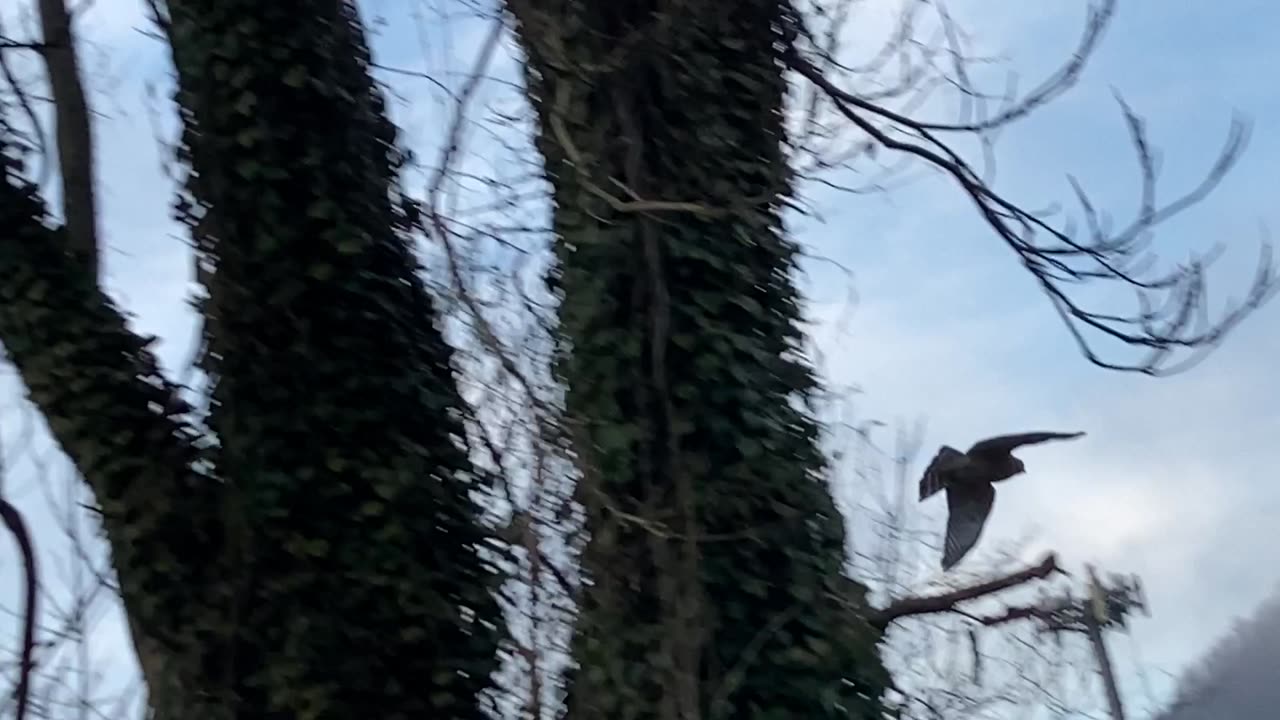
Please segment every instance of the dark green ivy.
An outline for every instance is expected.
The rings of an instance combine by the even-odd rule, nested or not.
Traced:
[[[844,577],[844,525],[825,483],[815,421],[803,408],[802,398],[816,385],[811,370],[800,357],[799,303],[793,280],[798,249],[781,226],[782,205],[792,189],[784,149],[784,77],[778,59],[784,6],[768,0],[622,3],[602,0],[508,0],[528,62],[528,85],[541,124],[537,142],[553,185],[563,348],[559,374],[568,382],[568,406],[582,478],[579,490],[591,536],[582,558],[586,576],[573,648],[577,668],[569,678],[568,717],[576,720],[878,718],[888,678],[878,655],[879,634],[861,619],[865,590]]]

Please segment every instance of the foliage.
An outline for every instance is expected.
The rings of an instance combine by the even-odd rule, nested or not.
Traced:
[[[1097,44],[1115,2],[1100,1],[1074,58],[1050,81],[993,115],[951,123],[917,117],[918,98],[940,82],[974,106],[992,98],[969,81],[965,55],[943,4],[911,1],[883,51],[869,64],[842,63],[834,49],[848,0],[638,3],[579,0],[506,0],[527,54],[528,90],[539,120],[537,142],[554,195],[557,265],[551,285],[562,297],[558,374],[570,387],[565,426],[541,355],[486,322],[490,291],[459,264],[449,241],[510,234],[446,218],[437,197],[461,142],[456,122],[424,204],[399,197],[397,139],[369,77],[370,60],[351,4],[174,1],[154,7],[175,54],[185,132],[180,157],[191,169],[178,211],[197,244],[208,410],[192,411],[95,281],[69,210],[65,229],[52,226],[26,180],[8,173],[0,190],[0,217],[18,241],[0,249],[0,334],[67,453],[78,463],[101,506],[154,704],[198,717],[234,704],[241,716],[344,717],[369,708],[379,715],[472,717],[500,658],[495,579],[473,498],[487,489],[458,446],[465,407],[482,466],[501,472],[516,558],[505,609],[535,615],[559,604],[538,597],[549,574],[579,608],[568,703],[569,717],[879,717],[889,679],[881,658],[882,629],[928,605],[958,615],[975,587],[867,608],[866,588],[845,578],[845,527],[825,482],[808,400],[816,381],[799,348],[796,248],[781,222],[808,153],[819,171],[845,166],[843,130],[852,131],[856,157],[893,156],[947,174],[1046,292],[1089,360],[1107,367],[1165,373],[1173,351],[1208,349],[1276,289],[1267,259],[1243,304],[1202,328],[1189,321],[1204,304],[1203,258],[1154,276],[1139,262],[1149,229],[1204,196],[1239,155],[1246,134],[1239,124],[1205,182],[1171,204],[1154,203],[1154,160],[1138,117],[1124,107],[1145,183],[1137,220],[1110,235],[1082,190],[1083,239],[1004,198],[947,138],[980,140],[1069,88]],[[467,409],[454,387],[452,358],[410,248],[412,227],[443,242],[447,283],[472,324],[460,333],[485,348],[467,377],[500,399]],[[570,535],[562,504],[512,486],[563,481],[558,431],[569,430],[591,537],[581,558],[588,581],[577,587],[549,535]],[[523,627],[513,646],[532,679],[524,712],[541,715],[548,656],[564,650],[539,627]],[[1096,280],[1136,290],[1140,310],[1128,315],[1083,305],[1069,293]],[[938,715],[937,695],[965,718],[987,699],[1017,704],[1003,686],[982,694],[935,687],[913,699]],[[1147,351],[1133,364],[1104,360],[1087,332]],[[496,25],[456,103],[460,119],[501,32]],[[937,9],[946,43],[915,37],[919,8]],[[792,72],[808,102],[785,101],[784,67]],[[496,204],[509,222],[522,195],[512,191]],[[803,109],[795,134],[783,131],[783,109]],[[900,589],[896,549],[882,591]]]
[[[196,473],[195,431],[183,416],[188,409],[162,375],[145,339],[129,332],[121,314],[70,254],[64,228],[50,229],[36,189],[9,164],[0,187],[0,219],[14,236],[0,246],[0,271],[5,279],[0,288],[0,333],[8,355],[21,374],[33,401],[44,410],[48,426],[94,491],[108,536],[112,539],[121,592],[136,624],[146,626],[148,635],[171,647],[183,646],[192,626],[192,604],[182,598],[189,592],[197,598],[217,574],[215,549],[222,544],[217,519],[209,514],[216,490]]]
[[[1240,618],[1179,678],[1176,694],[1170,706],[1154,716],[1158,720],[1208,720],[1212,718],[1239,718],[1243,720],[1266,717],[1272,713],[1280,696],[1275,680],[1276,655],[1280,648],[1280,586],[1271,592],[1246,618]]]
[[[98,495],[130,616],[164,656],[148,668],[154,701],[169,712],[224,717],[482,717],[479,699],[496,667],[501,618],[492,590],[497,578],[471,493],[484,488],[459,442],[464,431],[450,357],[391,193],[395,184],[395,135],[370,78],[363,33],[351,3],[170,2],[162,22],[172,44],[184,125],[182,158],[191,168],[178,213],[193,227],[204,288],[204,366],[210,385],[207,418],[195,419],[113,305],[62,249],[63,230],[48,228],[32,189],[9,172],[0,197],[0,215],[20,236],[0,245],[4,298],[0,334],[55,435]],[[165,698],[160,674],[177,673],[176,696]]]
[[[877,717],[887,679],[877,657],[878,632],[861,619],[862,590],[843,576],[844,528],[822,476],[816,423],[799,401],[815,385],[811,370],[799,356],[798,299],[792,280],[798,250],[781,228],[780,211],[790,190],[781,113],[786,83],[771,49],[779,41],[778,3],[681,3],[662,7],[589,2],[510,2],[528,60],[528,84],[541,123],[537,144],[554,187],[559,265],[552,282],[562,294],[560,375],[568,382],[567,408],[582,477],[578,490],[591,536],[581,558],[588,583],[581,593],[567,708],[570,718],[745,717]]]

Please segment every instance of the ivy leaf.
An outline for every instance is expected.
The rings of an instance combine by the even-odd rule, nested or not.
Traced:
[[[239,96],[233,109],[239,114],[244,115],[250,115],[257,103],[257,96],[251,91],[246,91]]]
[[[305,83],[308,77],[307,68],[302,65],[294,65],[287,70],[281,79],[284,84],[290,87],[297,88],[301,88]]]
[[[262,167],[258,161],[249,157],[245,157],[236,161],[235,166],[235,172],[241,179],[248,180],[253,180],[258,176]]]

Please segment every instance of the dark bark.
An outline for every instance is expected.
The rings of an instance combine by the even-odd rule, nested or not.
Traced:
[[[955,610],[960,604],[1006,590],[1034,580],[1043,579],[1062,571],[1057,564],[1056,555],[1050,554],[1038,564],[985,582],[934,595],[908,597],[897,599],[884,608],[870,613],[869,620],[874,626],[884,628],[902,618],[926,614],[949,612]],[[995,624],[1030,615],[1030,611],[1014,611],[1007,617],[981,619],[986,624]]]
[[[94,159],[89,111],[73,40],[71,14],[62,0],[40,0],[38,6],[44,43],[43,52],[53,103],[59,172],[63,193],[63,206],[69,246],[87,273],[96,279],[99,263],[97,232],[96,194],[94,188]]]
[[[36,623],[38,578],[34,546],[21,513],[7,501],[0,499],[0,516],[18,546],[24,568],[22,627],[21,644],[19,650],[20,663],[14,691],[15,705],[14,720],[26,720],[30,705],[31,676],[34,666],[34,654],[36,639]]]
[[[168,22],[186,131],[183,150],[191,164],[187,200],[201,261],[208,268],[204,366],[213,379],[209,425],[218,437],[217,471],[232,489],[234,575],[234,643],[221,658],[206,652],[206,666],[226,662],[240,716],[347,718],[481,717],[478,694],[490,686],[501,619],[492,591],[496,570],[480,556],[485,537],[469,492],[476,484],[465,453],[451,359],[409,242],[391,205],[395,134],[372,82],[362,28],[350,2],[178,0],[168,3]]]
[[[0,341],[25,382],[31,400],[43,413],[52,434],[82,474],[97,499],[142,663],[151,681],[171,671],[181,673],[178,658],[162,651],[187,646],[210,621],[200,601],[218,581],[222,532],[218,516],[209,511],[216,506],[216,488],[194,471],[197,435],[185,419],[186,406],[163,376],[146,340],[127,330],[125,319],[85,270],[83,257],[69,251],[66,228],[50,228],[35,188],[8,169],[0,186],[0,279]]]
[[[529,92],[541,121],[538,145],[554,188],[559,265],[553,281],[563,293],[561,374],[568,382],[568,409],[583,477],[579,490],[591,536],[581,559],[590,582],[582,591],[568,702],[568,718],[646,719],[651,718],[877,717],[886,677],[877,655],[878,632],[863,620],[862,589],[843,578],[844,524],[822,479],[816,422],[794,402],[815,384],[810,368],[795,358],[800,342],[798,299],[792,280],[797,249],[782,229],[781,211],[790,189],[781,115],[785,85],[777,55],[783,9],[776,1],[641,3],[509,0],[528,62]]]

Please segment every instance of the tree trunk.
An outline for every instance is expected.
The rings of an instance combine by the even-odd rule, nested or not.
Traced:
[[[139,649],[153,698],[166,716],[236,718],[481,718],[481,694],[491,686],[502,619],[493,592],[497,577],[470,493],[479,486],[465,452],[450,353],[392,200],[395,134],[369,75],[363,32],[350,2],[171,0],[167,17],[185,129],[182,156],[192,169],[181,206],[193,230],[206,281],[204,365],[212,384],[208,432],[197,432],[145,345],[66,248],[65,229],[48,229],[35,190],[7,171],[0,191],[0,286],[0,337],[60,444],[81,470],[101,504],[127,611],[148,636]]]
[[[766,0],[617,3],[603,0],[507,0],[528,60],[529,92],[541,122],[538,143],[553,187],[565,350],[559,370],[569,383],[568,408],[583,477],[579,490],[591,536],[581,560],[590,582],[583,590],[573,650],[578,668],[569,680],[568,717],[576,719],[877,718],[887,678],[877,655],[878,632],[862,621],[863,589],[844,578],[844,526],[822,477],[816,423],[797,402],[815,384],[810,368],[800,360],[799,300],[791,279],[798,250],[782,230],[781,208],[790,191],[782,118],[785,84],[775,50],[782,42],[783,6]]]

